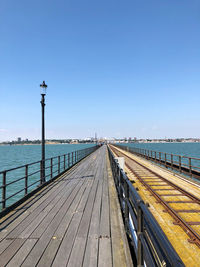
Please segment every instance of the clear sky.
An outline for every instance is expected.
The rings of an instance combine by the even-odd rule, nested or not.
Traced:
[[[40,90],[39,85],[44,79],[48,85],[46,99],[46,138],[83,138],[93,136],[97,131],[98,137],[126,137],[149,138],[200,137],[200,0],[103,0],[99,1],[89,0],[0,0],[0,141],[15,139],[19,137],[39,140],[41,128]]]

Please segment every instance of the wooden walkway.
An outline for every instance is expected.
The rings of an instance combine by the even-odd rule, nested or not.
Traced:
[[[104,266],[108,267],[113,266],[132,266],[130,254],[124,230],[118,201],[110,169],[106,147],[103,146],[70,170],[56,181],[49,185],[19,207],[0,220],[1,224],[0,229],[0,266],[68,266],[73,267]]]

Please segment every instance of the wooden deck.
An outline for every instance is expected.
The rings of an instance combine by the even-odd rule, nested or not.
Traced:
[[[0,266],[71,266],[75,267],[102,266],[132,266],[130,254],[124,230],[118,201],[113,181],[108,159],[106,147],[103,146],[78,164],[56,181],[49,185],[8,215],[1,219],[0,234]]]

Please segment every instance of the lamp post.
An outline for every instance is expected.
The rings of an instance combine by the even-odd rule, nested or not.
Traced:
[[[42,114],[42,150],[41,173],[41,184],[45,182],[45,118],[44,114],[45,104],[45,99],[47,84],[46,86],[45,82],[44,80],[42,84],[40,84],[41,90],[41,96],[42,96],[41,100],[40,104],[41,102]]]

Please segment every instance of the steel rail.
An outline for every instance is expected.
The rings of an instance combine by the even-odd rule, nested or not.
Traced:
[[[158,193],[156,193],[154,189],[147,183],[145,181],[128,163],[125,163],[126,165],[131,171],[140,181],[153,195],[158,201],[158,202],[164,206],[166,210],[175,220],[175,224],[176,224],[182,227],[182,228],[186,233],[189,237],[188,242],[196,244],[199,248],[200,246],[200,236],[197,232],[193,230],[189,224],[183,219],[181,217],[176,211],[176,210],[171,207]],[[120,151],[112,146],[112,148],[116,154],[117,155],[119,156],[119,152],[120,153],[133,162],[141,167],[168,184],[189,198],[193,200],[193,202],[191,203],[196,203],[200,204],[200,199],[188,192],[173,183],[169,181],[165,178],[138,162],[127,155],[124,152]]]

